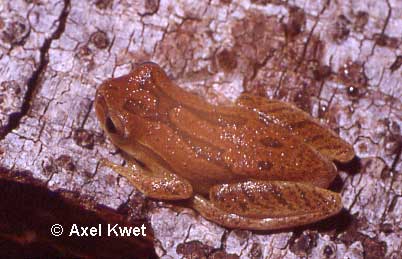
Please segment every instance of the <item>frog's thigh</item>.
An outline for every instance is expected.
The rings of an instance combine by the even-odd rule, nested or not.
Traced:
[[[117,173],[123,176],[133,185],[146,196],[151,198],[169,200],[174,200],[187,199],[191,197],[193,192],[191,184],[187,181],[172,174],[165,173],[160,175],[154,176],[150,174],[136,164],[130,161],[130,167],[126,167],[120,166],[110,162],[111,161],[102,160],[102,164],[112,169]]]
[[[210,201],[200,196],[196,196],[193,201],[193,206],[204,217],[221,225],[232,228],[252,229],[259,230],[267,230],[284,228],[302,225],[314,222],[338,213],[343,208],[339,194],[307,184],[281,181],[250,181],[241,183],[216,185],[210,189]]]

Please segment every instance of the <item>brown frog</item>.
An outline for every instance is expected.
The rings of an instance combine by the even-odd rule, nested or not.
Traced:
[[[231,105],[216,106],[208,103],[198,96],[181,89],[172,82],[158,65],[148,62],[136,66],[130,74],[105,81],[97,90],[95,102],[96,114],[104,130],[116,146],[123,150],[129,166],[125,167],[105,162],[110,167],[125,178],[148,197],[165,200],[188,200],[192,207],[204,217],[226,227],[259,230],[267,230],[291,227],[311,223],[338,213],[342,207],[340,195],[326,189],[338,173],[332,161],[347,162],[354,157],[353,148],[332,131],[301,110],[289,103],[243,94]]]

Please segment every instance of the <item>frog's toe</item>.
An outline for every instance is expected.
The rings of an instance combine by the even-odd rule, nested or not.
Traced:
[[[200,196],[196,196],[193,201],[193,207],[204,217],[221,225],[232,228],[236,228],[260,230],[268,230],[285,228],[308,224],[328,217],[337,213],[341,210],[342,206],[341,200],[339,194],[307,184],[279,181],[250,181],[241,183],[216,185],[210,189],[210,201]]]

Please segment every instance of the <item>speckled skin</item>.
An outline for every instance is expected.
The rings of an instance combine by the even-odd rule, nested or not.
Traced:
[[[227,227],[254,229],[275,229],[310,223],[337,213],[343,207],[339,195],[326,189],[336,175],[336,168],[331,160],[343,162],[351,160],[354,156],[352,147],[327,128],[321,125],[307,114],[290,104],[244,94],[232,106],[216,106],[209,104],[197,96],[185,91],[173,84],[158,65],[151,63],[140,64],[128,75],[106,81],[98,89],[95,102],[96,113],[103,128],[114,144],[123,150],[127,155],[131,169],[117,166],[107,162],[115,171],[123,175],[135,186],[147,196],[158,199],[191,199],[193,207],[205,217]],[[142,162],[145,166],[139,166],[134,160]]]

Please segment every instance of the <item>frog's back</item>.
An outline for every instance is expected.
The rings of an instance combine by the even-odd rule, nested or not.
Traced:
[[[234,107],[213,107],[210,112],[204,111],[196,111],[183,107],[179,109],[175,109],[169,114],[170,121],[178,134],[185,137],[195,156],[203,158],[206,162],[215,164],[227,172],[227,181],[234,179],[239,180],[257,179],[264,180],[280,180],[309,182],[326,188],[336,175],[336,169],[331,161],[330,161],[300,139],[292,135],[289,131],[273,122],[267,122],[254,111],[250,111],[242,107],[232,106]],[[206,177],[214,177],[214,172],[204,172],[205,168],[198,168],[194,167],[191,171],[203,170]]]
[[[124,88],[113,89],[108,93],[108,97],[115,95],[114,107],[113,112],[124,118],[123,122],[129,135],[124,137],[131,139],[149,153],[149,159],[165,165],[172,171],[190,181],[197,192],[206,193],[211,185],[215,184],[244,181],[251,179],[299,181],[309,182],[319,186],[326,187],[333,179],[335,175],[335,167],[329,160],[286,129],[274,121],[268,121],[256,110],[250,109],[236,105],[228,106],[215,106],[208,103],[201,98],[182,89],[173,84],[162,70],[156,64],[148,63],[138,67],[128,76],[123,79],[127,81]],[[125,150],[131,148],[118,145]]]

